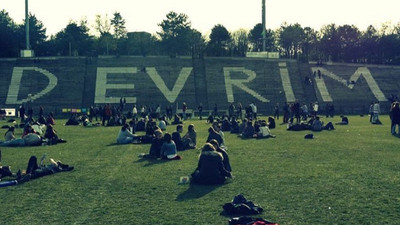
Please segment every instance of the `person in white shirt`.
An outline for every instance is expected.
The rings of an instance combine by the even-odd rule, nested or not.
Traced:
[[[379,101],[376,101],[374,105],[373,106],[373,114],[372,123],[374,124],[378,124],[380,123],[379,118],[380,108]]]
[[[259,127],[260,131],[257,134],[257,138],[275,138],[276,136],[271,134],[271,132],[268,126],[267,125],[266,121],[263,121],[261,124],[260,129]]]
[[[138,113],[135,103],[133,106],[132,115],[133,119],[136,119],[137,117],[137,113]]]
[[[136,137],[135,136],[130,130],[129,128],[130,128],[129,124],[124,124],[119,132],[117,139],[117,143],[120,144],[128,144],[133,143]]]
[[[159,120],[158,127],[163,131],[165,131],[167,127],[166,123],[163,117],[159,118]]]

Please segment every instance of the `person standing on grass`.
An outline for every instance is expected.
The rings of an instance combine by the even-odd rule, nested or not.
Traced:
[[[243,114],[242,112],[243,108],[241,103],[239,102],[236,107],[237,114],[236,117],[239,118],[241,119],[239,120],[243,120]]]
[[[137,118],[138,113],[137,109],[136,104],[133,105],[132,114],[132,119],[136,120]]]
[[[200,120],[202,120],[202,115],[203,107],[201,102],[198,107],[199,117]]]
[[[216,102],[214,105],[213,114],[213,116],[216,118],[218,114],[218,107]]]
[[[373,114],[374,102],[372,101],[369,107],[370,121],[371,124],[372,122]]]
[[[275,107],[274,108],[274,119],[280,120],[279,119],[279,103],[276,103]]]
[[[183,120],[187,120],[186,109],[187,111],[187,106],[185,102],[183,102],[182,107]]]
[[[391,124],[391,133],[394,135],[396,135],[396,124],[398,127],[398,131],[400,135],[400,107],[399,105],[400,103],[396,101],[392,103],[390,112]]]
[[[21,122],[19,123],[24,123],[25,121],[25,109],[23,104],[22,103],[19,109],[19,114],[20,120]]]
[[[373,106],[373,114],[372,123],[375,124],[380,124],[379,118],[380,108],[379,101],[376,101]]]

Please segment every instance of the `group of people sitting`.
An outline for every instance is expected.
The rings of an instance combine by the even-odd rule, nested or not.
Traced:
[[[196,148],[197,137],[197,133],[195,129],[193,124],[189,124],[187,133],[182,137],[181,134],[183,131],[183,125],[176,125],[176,131],[171,134],[167,133],[164,134],[162,130],[158,128],[154,132],[151,143],[151,146],[148,154],[143,155],[144,158],[149,158],[156,159],[158,158],[170,160],[175,160],[183,158],[176,153],[179,151],[183,151],[188,149],[192,149]]]
[[[11,147],[24,146],[36,146],[45,144],[46,145],[53,145],[59,143],[65,143],[66,141],[59,138],[57,132],[53,126],[55,123],[54,119],[49,122],[45,121],[46,124],[42,124],[39,120],[35,122],[27,121],[23,126],[23,134],[19,139],[15,135],[16,126],[10,126],[4,135],[4,140],[2,143],[0,140],[0,146],[7,146]]]
[[[224,146],[224,139],[221,135],[220,125],[216,122],[209,128],[209,135],[207,139],[207,143],[203,146],[199,159],[198,166],[192,174],[191,182],[199,184],[222,184],[229,177],[231,177],[231,171],[232,171],[228,155]],[[197,133],[193,124],[188,125],[187,133],[181,137],[183,131],[184,125],[178,124],[175,131],[172,134],[166,133],[163,130],[156,126],[153,132],[149,153],[147,154],[142,153],[138,156],[147,159],[179,160],[183,157],[177,153],[183,151],[189,149],[195,149],[197,144]],[[117,143],[132,143],[138,136],[132,133],[130,126],[127,124],[122,127],[117,139]]]
[[[290,119],[287,125],[287,130],[292,131],[310,130],[313,131],[332,130],[334,130],[335,129],[332,122],[329,122],[325,125],[323,121],[321,121],[319,116],[311,116],[309,120],[307,121],[302,121],[299,123],[295,123],[293,122],[293,118]],[[342,120],[343,123],[344,126],[344,120]],[[347,122],[348,124],[348,121],[346,117]]]
[[[253,125],[253,121],[251,120],[244,119],[242,124],[239,127],[239,135],[242,139],[257,138],[275,138],[276,136],[271,133],[270,128],[275,128],[275,122],[273,118],[269,116],[269,122],[268,122],[264,120],[255,120]]]

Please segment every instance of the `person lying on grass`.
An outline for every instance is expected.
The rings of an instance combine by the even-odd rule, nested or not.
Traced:
[[[0,172],[0,177],[4,177],[9,176],[16,180],[18,183],[22,183],[30,180],[60,172],[66,171],[70,171],[74,169],[74,167],[66,164],[64,164],[60,161],[55,161],[54,159],[50,159],[50,163],[49,165],[45,165],[41,163],[41,165],[38,165],[36,156],[31,156],[28,162],[27,168],[25,173],[22,173],[20,169],[16,174],[11,173],[11,169],[9,166],[1,168]],[[44,157],[43,156],[42,159],[42,163],[44,159]]]
[[[347,117],[343,115],[339,116],[341,117],[341,122],[338,122],[334,124],[336,125],[348,125],[349,122]]]
[[[192,178],[191,181],[192,184],[212,185],[219,184],[223,184],[228,177],[232,177],[231,173],[225,169],[223,162],[223,157],[220,152],[219,154],[211,143],[206,143],[203,147],[200,156],[197,168],[195,170],[191,175]]]

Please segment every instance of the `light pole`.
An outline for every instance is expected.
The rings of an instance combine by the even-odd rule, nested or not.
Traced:
[[[30,45],[29,28],[29,15],[28,4],[28,0],[25,0],[25,20],[26,36],[26,50],[30,50]]]
[[[266,31],[265,33],[266,26],[266,13],[265,0],[262,0],[262,32],[263,48],[263,52],[267,51],[266,50]]]
[[[34,54],[32,50],[31,49],[30,43],[29,28],[29,15],[28,4],[28,0],[25,0],[25,22],[26,44],[26,48],[20,51],[21,58],[22,57],[33,57]]]

